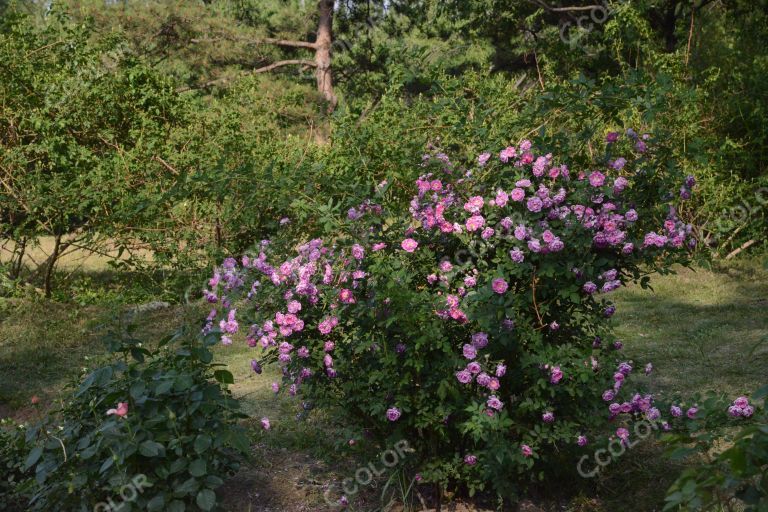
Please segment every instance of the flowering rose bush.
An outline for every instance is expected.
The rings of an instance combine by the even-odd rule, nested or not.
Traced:
[[[417,452],[409,461],[422,482],[466,485],[469,491],[490,488],[502,496],[513,496],[525,484],[563,470],[557,463],[574,451],[588,444],[591,436],[620,414],[658,414],[649,396],[623,403],[613,402],[632,366],[621,359],[622,342],[612,337],[610,292],[632,280],[647,286],[648,275],[685,261],[689,229],[676,216],[676,202],[689,198],[696,180],[682,177],[647,136],[628,130],[626,135],[607,134],[605,155],[573,170],[565,160],[535,150],[528,140],[495,154],[483,153],[466,168],[437,152],[425,155],[406,219],[382,209],[390,184],[377,185],[375,198],[349,211],[348,218],[331,240],[313,239],[294,248],[280,241],[263,241],[254,254],[227,259],[210,280],[204,296],[214,305],[204,331],[221,333],[221,342],[228,345],[242,326],[248,344],[256,350],[251,367],[259,374],[264,363],[278,363],[282,369],[282,382],[273,383],[274,392],[301,396],[322,406],[341,406],[353,426],[379,441],[406,439]]]

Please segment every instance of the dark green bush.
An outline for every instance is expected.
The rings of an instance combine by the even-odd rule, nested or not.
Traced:
[[[109,510],[123,503],[122,511],[138,510],[173,511],[215,509],[217,500],[215,491],[239,466],[239,452],[247,452],[248,440],[243,429],[235,421],[243,416],[224,384],[232,381],[231,374],[211,362],[212,355],[205,346],[183,343],[172,346],[173,336],[165,339],[152,352],[130,336],[126,339],[116,337],[107,341],[111,350],[124,354],[118,362],[98,368],[88,374],[61,409],[40,424],[28,429],[26,437],[31,446],[23,468],[32,468],[35,484],[31,493],[30,507],[34,510]]]
[[[22,497],[25,488],[31,483],[29,479],[30,475],[24,468],[24,459],[29,449],[25,439],[25,434],[23,426],[3,419],[0,423],[0,509],[10,512],[23,510],[24,501]]]

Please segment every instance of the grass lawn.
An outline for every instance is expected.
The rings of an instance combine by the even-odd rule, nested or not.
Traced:
[[[709,389],[734,395],[752,391],[768,381],[768,272],[756,263],[743,263],[714,271],[709,269],[679,270],[677,275],[658,277],[651,281],[655,292],[632,287],[616,292],[618,333],[625,345],[626,357],[642,364],[653,362],[655,369],[651,386],[654,393],[686,396]],[[253,416],[254,435],[253,464],[227,484],[222,493],[227,511],[328,511],[322,496],[329,482],[338,482],[353,475],[358,463],[339,448],[347,441],[329,418],[317,412],[300,421],[295,418],[301,409],[297,400],[275,398],[269,386],[276,376],[273,369],[258,377],[249,370],[250,350],[242,343],[216,349],[218,360],[228,364],[235,377],[234,394],[242,398],[246,412]],[[116,308],[7,300],[0,307],[0,416],[31,417],[29,399],[34,393],[50,404],[83,366],[91,366],[103,353],[99,340],[100,332],[122,315]],[[629,502],[636,511],[660,510],[664,494],[679,469],[661,460],[659,448],[649,440],[612,466],[579,497],[558,506],[558,510],[625,511]],[[174,306],[141,316],[138,327],[140,339],[155,340],[182,322],[202,318],[200,309],[190,306]],[[378,499],[378,490],[368,490],[357,510],[369,510]],[[274,428],[266,434],[256,427],[261,416],[269,416]],[[332,459],[322,454],[337,453]]]

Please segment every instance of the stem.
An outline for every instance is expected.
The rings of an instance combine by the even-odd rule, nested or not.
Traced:
[[[55,237],[55,243],[54,248],[49,260],[46,270],[44,282],[44,292],[46,298],[50,298],[52,289],[52,276],[55,265],[60,253],[62,235],[58,234]]]

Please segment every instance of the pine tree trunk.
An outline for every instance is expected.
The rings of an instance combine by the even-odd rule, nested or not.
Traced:
[[[334,92],[331,65],[331,50],[333,41],[332,30],[334,0],[319,0],[319,22],[317,34],[315,58],[316,68],[316,78],[318,91],[328,103],[328,113],[332,112],[335,108],[337,103],[337,98]]]

